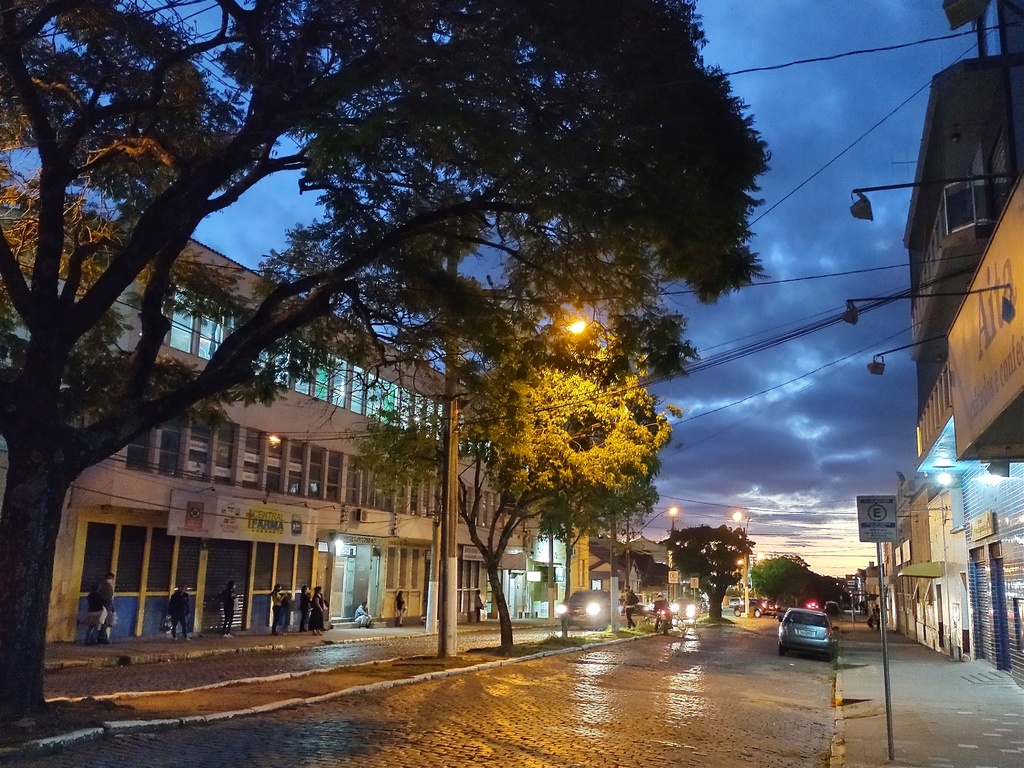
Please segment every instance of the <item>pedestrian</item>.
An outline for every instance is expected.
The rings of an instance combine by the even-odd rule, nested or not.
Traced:
[[[283,590],[281,603],[282,611],[282,631],[287,632],[290,627],[292,610],[293,608],[293,596],[291,590]]]
[[[100,583],[96,582],[86,597],[86,612],[83,618],[83,622],[86,626],[85,645],[95,645],[99,641],[106,614],[103,598],[100,592]]]
[[[321,636],[325,627],[325,619],[328,606],[323,596],[321,586],[315,586],[310,601],[309,628],[313,635]]]
[[[475,618],[475,621],[480,622],[482,619],[482,613],[485,607],[482,597],[480,589],[477,589],[474,596],[474,609],[473,614]]]
[[[99,585],[99,593],[102,598],[104,608],[106,612],[98,638],[98,642],[102,644],[109,644],[111,639],[112,630],[116,625],[117,621],[114,604],[115,588],[115,574],[109,571]]]
[[[633,618],[636,607],[639,603],[639,599],[632,588],[629,588],[625,600],[625,614],[627,626],[627,629],[636,627],[636,625]]]
[[[275,584],[270,596],[272,611],[272,635],[279,635],[278,628],[283,622],[283,607],[284,595],[280,584]]]
[[[299,631],[303,632],[307,631],[310,616],[311,606],[311,597],[308,585],[302,585],[299,597]]]
[[[234,619],[234,614],[236,598],[235,589],[235,582],[232,580],[228,580],[225,588],[219,595],[222,611],[222,617],[221,634],[225,637],[232,637],[231,632]]]
[[[372,628],[372,617],[368,611],[366,601],[363,601],[357,608],[354,615],[354,620],[358,628]]]
[[[190,641],[188,635],[187,622],[189,610],[189,598],[185,584],[179,584],[168,600],[167,612],[171,620],[171,630],[172,640],[177,640],[177,628],[180,624],[184,641]]]
[[[397,593],[395,600],[395,627],[402,627],[404,616],[406,612],[406,602],[403,595],[403,591],[399,590]]]

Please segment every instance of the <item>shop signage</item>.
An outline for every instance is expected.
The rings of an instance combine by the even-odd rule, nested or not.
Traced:
[[[976,541],[994,535],[995,531],[995,513],[991,510],[985,510],[976,518],[971,521],[970,529],[971,541]]]
[[[955,385],[951,390],[957,453],[960,457],[977,458],[985,453],[986,443],[995,441],[1002,447],[1006,441],[997,428],[990,439],[984,434],[1001,420],[1018,418],[1008,410],[1024,389],[1024,307],[1020,303],[1024,286],[1024,272],[1021,268],[1020,244],[1024,239],[1024,187],[1018,185],[1014,190],[988,246],[948,336],[949,353],[948,364]]]
[[[266,504],[258,500],[248,500],[211,493],[191,493],[172,491],[168,522],[168,535],[258,541],[316,546],[316,517],[309,510]]]

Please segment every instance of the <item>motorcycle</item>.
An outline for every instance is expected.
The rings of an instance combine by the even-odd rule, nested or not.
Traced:
[[[659,608],[656,613],[655,632],[660,628],[663,634],[667,635],[670,629],[674,629],[678,627],[679,623],[679,619],[678,615],[679,607],[678,603],[673,603],[665,607]]]

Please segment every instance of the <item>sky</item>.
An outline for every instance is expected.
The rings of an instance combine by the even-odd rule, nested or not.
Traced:
[[[875,221],[854,220],[849,213],[852,188],[913,182],[931,76],[975,50],[966,27],[951,33],[939,0],[699,0],[706,38],[705,63],[728,74],[735,94],[743,100],[771,154],[771,169],[760,179],[762,204],[753,214],[753,250],[759,254],[769,279],[705,306],[681,290],[671,297],[672,306],[687,316],[687,336],[706,362],[841,314],[847,299],[885,296],[909,286],[908,257],[902,241],[911,190],[870,193]],[[916,388],[909,350],[888,352],[911,342],[909,301],[899,301],[863,315],[857,325],[838,324],[654,386],[655,395],[686,412],[674,425],[673,444],[662,453],[662,470],[656,483],[662,498],[643,533],[656,541],[670,530],[669,507],[677,507],[676,527],[729,524],[734,511],[742,511],[757,554],[798,554],[817,572],[841,577],[875,560],[875,546],[857,541],[856,495],[896,494],[897,471],[912,477],[916,469]],[[285,247],[287,228],[316,214],[312,196],[298,197],[295,176],[255,187],[232,208],[210,217],[197,229],[196,239],[243,263],[253,265],[264,253]],[[869,375],[865,364],[884,351],[885,375]],[[844,54],[898,46],[897,50]]]

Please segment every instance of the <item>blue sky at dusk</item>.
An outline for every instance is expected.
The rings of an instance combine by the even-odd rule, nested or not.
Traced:
[[[847,298],[886,296],[910,284],[903,235],[910,190],[872,193],[873,223],[850,217],[851,188],[913,182],[931,76],[963,57],[974,56],[973,37],[949,30],[940,0],[865,0],[856,3],[807,0],[703,0],[698,3],[708,41],[704,62],[729,74],[734,92],[744,101],[772,155],[770,171],[761,179],[763,205],[753,214],[754,246],[770,279],[704,307],[682,289],[669,299],[688,319],[688,337],[706,361],[758,345],[766,349],[655,386],[661,400],[684,409],[658,480],[662,503],[643,533],[657,540],[669,530],[665,509],[678,505],[677,527],[725,524],[737,508],[750,517],[749,534],[761,553],[798,553],[817,571],[841,576],[875,559],[874,546],[857,542],[855,496],[895,492],[898,470],[911,477],[915,469],[916,389],[908,350],[886,353],[884,376],[870,376],[865,367],[875,354],[910,343],[910,308],[904,300],[863,315],[856,326],[840,323],[780,344],[771,341],[842,313]],[[315,198],[298,194],[297,175],[258,185],[233,208],[210,217],[197,229],[196,238],[241,263],[255,265],[263,255],[285,246],[288,227],[316,216]],[[777,68],[792,62],[910,44],[933,38],[948,39]]]

